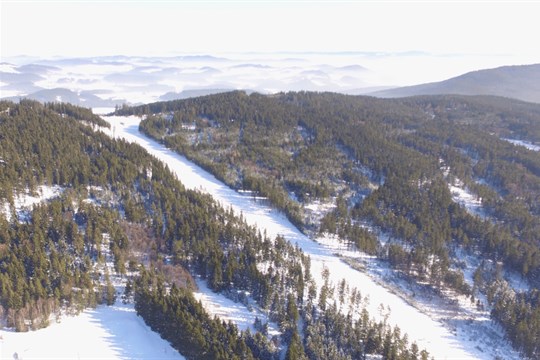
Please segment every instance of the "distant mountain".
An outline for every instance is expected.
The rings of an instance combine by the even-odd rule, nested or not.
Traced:
[[[63,88],[55,88],[53,89],[48,89],[40,90],[24,96],[18,96],[6,98],[6,100],[9,100],[17,102],[22,98],[30,99],[38,101],[42,103],[53,102],[64,102],[88,108],[97,107],[113,107],[116,105],[121,105],[127,101],[120,99],[112,100],[114,99],[103,99],[92,93],[87,91],[76,92]]]
[[[370,95],[390,98],[420,95],[455,94],[466,95],[493,95],[513,98],[530,102],[540,103],[540,64],[535,64],[531,65],[509,66],[470,72],[460,76],[443,81],[412,86],[396,88],[372,93]]]
[[[376,92],[380,92],[392,89],[396,89],[395,88],[386,86],[370,86],[366,87],[363,87],[350,89],[348,90],[342,91],[343,94],[352,95],[371,95]]]

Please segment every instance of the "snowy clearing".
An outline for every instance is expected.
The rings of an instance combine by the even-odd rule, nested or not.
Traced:
[[[483,337],[488,335],[477,331],[456,334],[456,327],[467,329],[469,320],[465,319],[459,321],[453,326],[432,318],[406,301],[391,290],[374,280],[370,275],[352,268],[335,255],[337,249],[316,243],[301,233],[278,211],[252,201],[250,197],[239,194],[217,180],[211,175],[186,159],[139,133],[138,126],[140,119],[136,117],[112,117],[104,118],[113,125],[109,133],[140,145],[167,165],[179,178],[186,187],[203,191],[210,194],[225,207],[231,206],[237,214],[241,212],[248,223],[257,225],[261,230],[266,230],[269,236],[282,235],[292,243],[296,243],[311,257],[312,273],[319,287],[324,283],[321,274],[324,268],[330,269],[330,280],[334,285],[346,278],[350,288],[357,288],[365,295],[369,295],[370,300],[367,308],[371,315],[379,319],[387,318],[389,324],[398,325],[403,333],[408,333],[410,341],[416,341],[421,348],[425,348],[437,359],[491,359],[496,355],[502,353],[509,359],[517,357],[505,342],[493,348],[486,348]],[[481,321],[491,322],[487,318]]]
[[[522,146],[530,150],[535,151],[540,151],[540,146],[538,145],[532,144],[532,143],[527,141],[510,139],[503,138],[501,139],[511,143],[518,146]]]
[[[35,193],[31,193],[27,190],[24,194],[14,194],[14,210],[18,220],[21,221],[26,221],[28,218],[33,206],[39,203],[58,197],[65,190],[59,186],[47,186],[43,185],[38,187],[37,191]],[[10,221],[12,214],[10,204],[5,203],[0,209],[5,214],[8,221]]]
[[[51,325],[44,329],[23,333],[18,333],[0,330],[0,353],[2,359],[29,359],[172,359],[185,359],[156,333],[152,331],[136,313],[133,304],[124,304],[118,299],[114,306],[102,305],[93,310],[87,310],[76,316],[63,316],[59,324],[52,320]]]
[[[449,189],[452,195],[453,201],[459,204],[463,207],[470,213],[474,215],[478,216],[482,218],[486,218],[485,212],[482,206],[482,202],[480,198],[469,191],[459,180],[454,184],[449,184]]]
[[[225,321],[230,321],[235,324],[240,330],[244,331],[248,329],[253,333],[257,331],[254,327],[255,318],[258,318],[263,324],[268,322],[268,330],[268,334],[272,336],[281,334],[276,323],[269,323],[268,316],[259,309],[257,304],[251,299],[249,299],[249,308],[239,302],[235,302],[223,295],[214,292],[207,287],[206,282],[199,279],[197,281],[198,291],[194,292],[194,297],[203,304],[204,308],[211,314],[216,316]]]

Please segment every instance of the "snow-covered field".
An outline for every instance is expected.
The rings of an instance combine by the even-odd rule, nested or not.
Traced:
[[[238,213],[242,212],[247,222],[267,231],[269,236],[282,235],[292,243],[297,243],[305,252],[311,256],[312,272],[319,287],[323,282],[321,274],[324,268],[330,269],[330,281],[335,285],[343,279],[347,280],[349,287],[359,289],[363,295],[369,295],[368,310],[372,316],[381,319],[385,317],[390,324],[398,325],[404,333],[408,334],[410,341],[416,341],[421,348],[425,348],[437,359],[493,359],[497,354],[507,359],[519,358],[503,341],[486,348],[486,333],[478,330],[475,321],[490,322],[490,319],[459,319],[450,323],[441,321],[443,317],[435,317],[425,310],[416,308],[404,299],[374,279],[372,274],[354,270],[335,254],[339,251],[334,246],[319,244],[301,233],[279,212],[263,205],[252,201],[250,197],[237,193],[220,182],[199,167],[138,132],[138,124],[141,120],[136,117],[109,117],[105,119],[111,123],[115,136],[124,138],[129,141],[138,143],[163,162],[175,173],[187,188],[196,189],[207,192],[225,207],[231,206]]]
[[[0,351],[1,359],[100,359],[184,359],[181,355],[156,333],[152,331],[136,313],[132,304],[124,304],[119,300],[112,306],[102,305],[93,310],[87,310],[76,316],[64,315],[58,324],[53,320],[51,325],[44,329],[23,333],[18,333],[0,330]]]

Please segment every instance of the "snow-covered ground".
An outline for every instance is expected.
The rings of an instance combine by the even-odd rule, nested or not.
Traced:
[[[332,246],[320,244],[300,233],[281,213],[262,204],[253,202],[250,197],[237,193],[220,182],[213,176],[181,156],[165,148],[161,145],[139,133],[138,126],[140,119],[136,117],[113,117],[104,118],[112,124],[110,132],[129,141],[138,143],[163,162],[175,173],[187,188],[196,189],[209,193],[226,208],[230,206],[238,213],[242,212],[247,222],[267,231],[269,236],[282,235],[292,243],[297,243],[311,258],[312,273],[319,287],[324,283],[321,274],[324,268],[329,269],[331,282],[336,286],[342,279],[346,279],[350,288],[357,288],[370,299],[367,308],[371,315],[380,319],[386,318],[389,324],[398,325],[404,333],[408,334],[410,341],[416,341],[421,348],[425,348],[437,359],[491,359],[500,354],[507,359],[519,358],[505,342],[494,343],[487,349],[485,337],[490,335],[475,328],[475,321],[491,322],[489,319],[458,319],[450,324],[414,306],[390,289],[374,279],[372,274],[355,270],[335,254],[340,250]]]
[[[507,141],[513,144],[518,146],[522,146],[530,150],[536,151],[540,151],[540,146],[531,143],[531,142],[520,140],[509,139],[503,138],[503,140]]]
[[[16,194],[14,197],[14,209],[18,220],[23,221],[27,220],[33,206],[34,205],[44,201],[58,197],[63,192],[63,188],[59,186],[49,186],[41,185],[33,194],[28,191],[22,194]],[[12,212],[9,204],[5,203],[0,209],[5,214],[8,221],[10,221]]]
[[[463,183],[459,181],[455,181],[453,184],[449,184],[449,188],[452,196],[453,201],[459,204],[465,208],[470,213],[478,216],[485,219],[486,215],[482,206],[482,202],[480,198],[472,193],[465,187]]]
[[[58,324],[53,320],[51,325],[44,329],[22,333],[18,333],[0,330],[0,354],[2,359],[101,359],[185,359],[156,333],[152,331],[136,313],[132,304],[123,304],[119,299],[114,306],[102,305],[93,310],[87,310],[76,316],[63,316]]]
[[[215,293],[207,287],[206,281],[197,280],[198,291],[194,292],[195,298],[202,303],[204,307],[210,314],[215,315],[225,321],[230,321],[238,326],[239,329],[243,331],[249,329],[253,334],[256,330],[253,326],[257,317],[263,324],[268,322],[268,334],[271,336],[280,334],[277,324],[269,322],[267,314],[261,311],[253,300],[249,298],[249,309],[243,304],[239,302],[235,302],[223,295]]]
[[[124,292],[127,277],[114,274],[113,258],[109,245],[104,243],[101,249],[106,261],[96,264],[96,268],[101,273],[111,273],[110,280],[116,290],[117,296],[113,306],[101,305],[94,309],[88,309],[77,315],[68,315],[64,310],[58,321],[53,314],[50,319],[51,325],[43,329],[21,333],[10,331],[0,330],[0,353],[1,359],[110,359],[147,359],[180,360],[185,359],[171,345],[148,327],[142,318],[137,315],[132,301],[124,301],[120,295]],[[108,234],[103,234],[105,239],[109,239]],[[105,283],[102,275],[101,283]]]
[[[371,315],[379,319],[386,318],[390,324],[397,325],[409,336],[410,341],[415,341],[437,359],[492,359],[496,356],[507,359],[520,359],[502,338],[500,329],[493,325],[486,312],[477,309],[465,299],[450,303],[439,298],[416,294],[407,294],[408,285],[392,277],[390,269],[373,258],[351,251],[334,239],[322,237],[315,242],[300,233],[283,215],[260,202],[254,202],[251,196],[238,193],[228,188],[202,169],[137,132],[140,119],[133,117],[108,117],[112,129],[102,129],[108,133],[140,144],[152,154],[167,164],[177,175],[186,187],[211,193],[224,207],[232,206],[237,213],[241,211],[248,222],[266,230],[269,236],[281,234],[293,243],[297,243],[312,259],[312,273],[319,287],[323,282],[321,274],[325,268],[330,270],[330,281],[334,286],[345,278],[350,289],[355,288],[361,292]],[[136,314],[132,304],[122,304],[119,299],[113,307],[101,306],[94,310],[88,310],[77,316],[63,316],[61,323],[53,323],[49,328],[27,333],[0,332],[0,353],[3,358],[13,358],[16,353],[19,358],[52,358],[56,359],[79,358],[148,358],[181,359],[182,357],[155,333],[150,330]],[[203,282],[198,281],[199,290],[195,295],[209,312],[236,323],[240,329],[252,328],[256,317],[266,322],[265,314],[253,306],[249,308],[210,291]],[[40,189],[40,196],[34,199],[28,196],[16,198],[17,208],[23,208],[57,195],[60,190]],[[457,201],[463,201],[465,206],[475,201],[458,185],[453,191]],[[346,263],[345,258],[363,266],[364,271],[357,271]],[[270,335],[278,333],[276,326],[270,323]],[[112,109],[101,109],[101,113],[107,113]]]
[[[486,218],[486,214],[482,206],[482,199],[469,191],[469,190],[465,185],[462,180],[454,177],[450,177],[450,167],[446,165],[443,159],[438,159],[441,165],[441,169],[447,181],[448,187],[451,193],[452,199],[455,203],[457,203],[463,207],[471,214],[478,216],[482,218]]]

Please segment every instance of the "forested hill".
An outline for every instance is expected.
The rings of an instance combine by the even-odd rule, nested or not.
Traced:
[[[389,98],[422,95],[449,94],[474,95],[493,95],[500,96],[532,102],[540,103],[540,64],[535,64],[531,65],[507,66],[470,72],[444,81],[390,89],[376,92],[372,95]]]
[[[326,304],[326,293],[319,294],[311,274],[309,258],[283,238],[269,239],[229,210],[222,209],[208,195],[186,190],[168,169],[139,146],[111,139],[98,130],[107,123],[84,109],[66,104],[42,104],[24,99],[18,104],[6,101],[0,103],[0,325],[21,332],[49,326],[50,315],[65,311],[77,311],[100,304],[113,304],[117,295],[111,280],[112,276],[128,278],[123,301],[134,301],[137,312],[148,325],[188,359],[279,359],[285,353],[287,359],[320,358],[344,359],[365,357],[369,354],[391,354],[394,359],[428,359],[427,353],[410,344],[397,328],[372,320],[362,304],[362,297],[350,306],[363,317],[355,319]],[[240,332],[234,325],[209,316],[192,295],[195,275],[205,280],[209,288],[246,303],[248,296],[279,328],[279,334],[270,339],[267,324],[259,321],[254,331]],[[25,197],[37,197],[49,188],[57,189],[57,196],[43,198],[30,208],[21,207]]]
[[[118,109],[117,114],[147,115],[139,129],[203,166],[234,188],[252,190],[266,197],[304,231],[333,233],[362,250],[386,260],[398,271],[417,281],[428,282],[437,288],[452,288],[472,298],[484,293],[493,309],[492,316],[504,326],[511,341],[527,355],[538,354],[540,339],[538,287],[540,282],[540,154],[534,148],[540,144],[540,105],[503,98],[484,96],[425,96],[397,99],[382,99],[325,93],[283,93],[275,95],[246,94],[242,92],[232,92],[179,101],[161,102],[138,107]],[[481,202],[480,216],[460,205],[449,186],[457,186],[473,195]],[[505,271],[526,278],[532,288],[519,296],[509,286],[503,286]],[[333,203],[336,207],[321,219],[314,219],[306,209],[313,200]],[[364,225],[372,226],[390,235],[390,241],[382,245],[373,233],[365,230]],[[478,259],[476,265],[468,264],[456,257],[459,252]],[[463,272],[475,271],[474,283],[464,277]],[[508,140],[516,141],[529,147],[515,145]]]

